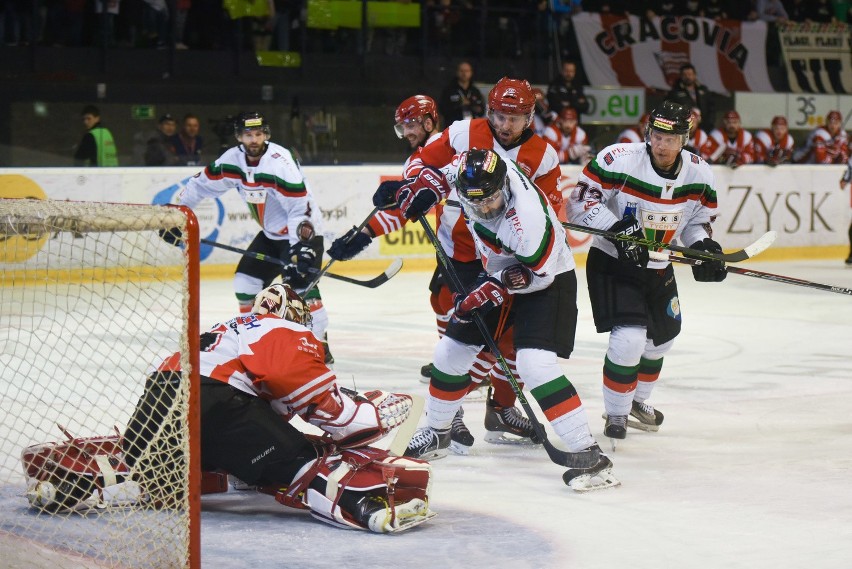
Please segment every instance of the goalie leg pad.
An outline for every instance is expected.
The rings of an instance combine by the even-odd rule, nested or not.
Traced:
[[[428,498],[431,487],[431,468],[428,462],[406,457],[392,457],[384,450],[371,447],[345,450],[338,454],[323,457],[305,465],[287,489],[276,494],[276,500],[291,507],[308,508],[317,519],[336,526],[369,530],[384,533],[400,531],[426,521],[435,515],[428,507]]]

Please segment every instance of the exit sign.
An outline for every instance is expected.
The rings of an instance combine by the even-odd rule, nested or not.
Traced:
[[[139,120],[152,119],[155,117],[155,107],[152,105],[136,105],[131,107],[132,114],[132,118]]]

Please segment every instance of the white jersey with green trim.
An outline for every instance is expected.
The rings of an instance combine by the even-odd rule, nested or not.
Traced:
[[[602,150],[584,169],[568,200],[567,213],[571,223],[597,229],[607,230],[629,213],[641,223],[646,238],[656,241],[670,243],[676,240],[688,247],[712,234],[710,225],[715,218],[717,210],[717,198],[712,170],[705,160],[686,150],[680,150],[680,168],[672,175],[667,175],[655,169],[645,142],[612,145]],[[603,237],[595,236],[592,245],[617,258],[618,254],[614,244]],[[663,268],[668,265],[668,261],[650,261],[648,268]]]
[[[502,270],[519,263],[528,267],[534,276],[529,288],[512,292],[520,294],[529,293],[548,288],[556,275],[575,269],[576,265],[562,225],[544,193],[511,162],[506,161],[509,198],[503,213],[494,219],[486,221],[473,220],[466,216],[467,226],[471,233],[485,269],[489,274],[499,277]]]
[[[317,234],[321,234],[321,215],[298,162],[289,150],[275,143],[270,143],[257,165],[249,165],[241,146],[232,147],[190,180],[179,197],[179,203],[193,208],[204,199],[219,197],[229,190],[236,189],[248,207],[250,213],[270,239],[278,240],[287,239],[291,242],[297,241],[297,226],[304,220],[312,221]]]

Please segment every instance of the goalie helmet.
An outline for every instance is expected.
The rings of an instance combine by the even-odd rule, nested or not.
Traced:
[[[308,305],[288,284],[276,283],[264,289],[257,294],[252,308],[252,312],[259,315],[272,314],[310,328],[312,323],[312,317]]]
[[[534,92],[528,81],[520,79],[511,79],[503,76],[489,93],[488,104],[490,110],[507,114],[520,115],[529,115],[533,112],[536,101],[536,97]]]
[[[253,112],[244,112],[239,115],[235,122],[235,134],[238,139],[242,132],[256,128],[260,128],[265,135],[270,136],[271,132],[268,123],[261,113],[252,111]]]
[[[655,130],[662,133],[682,135],[682,145],[685,145],[688,140],[692,118],[692,112],[690,108],[671,100],[666,100],[658,107],[651,111],[645,135],[647,141],[651,130]]]
[[[474,149],[465,152],[460,156],[458,173],[456,180],[456,187],[460,201],[469,217],[479,221],[487,221],[497,218],[505,210],[509,195],[506,187],[507,167],[504,161],[491,149]]]
[[[415,95],[406,99],[397,107],[394,118],[395,122],[395,132],[399,138],[403,138],[402,125],[413,121],[422,122],[427,117],[436,122],[438,115],[437,106],[434,100],[430,97],[423,95]]]

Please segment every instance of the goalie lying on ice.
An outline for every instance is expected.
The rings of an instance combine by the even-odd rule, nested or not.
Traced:
[[[386,451],[368,445],[407,421],[419,420],[411,413],[413,401],[409,395],[374,391],[361,395],[339,388],[309,327],[310,311],[301,298],[287,285],[275,284],[258,294],[251,314],[239,316],[202,334],[200,361],[201,462],[204,473],[230,474],[288,506],[309,510],[314,517],[333,525],[385,533],[412,528],[436,515],[428,507],[432,471],[426,461],[392,456]],[[142,395],[122,437],[68,438],[66,442],[31,446],[21,455],[30,484],[27,495],[33,507],[46,511],[68,510],[96,495],[102,500],[104,487],[130,480],[138,482],[145,500],[167,507],[183,497],[172,473],[180,471],[185,458],[177,443],[177,426],[171,416],[181,379],[178,354],[174,354],[149,375]],[[321,437],[306,435],[288,422],[295,414],[325,432]],[[218,480],[216,475],[205,474],[205,480]]]

